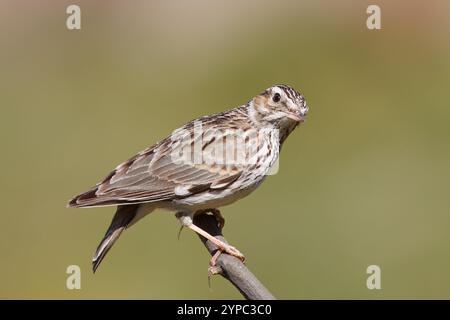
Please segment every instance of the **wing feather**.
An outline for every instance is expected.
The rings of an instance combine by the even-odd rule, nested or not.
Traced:
[[[178,153],[182,148],[190,147],[190,142],[185,132],[179,131],[154,146],[143,151],[121,164],[101,182],[88,191],[72,199],[68,206],[76,207],[145,202],[171,200],[189,196],[197,193],[225,188],[239,179],[248,168],[244,165],[238,166],[228,166],[221,164],[216,158],[220,155],[209,154],[208,164],[202,163],[198,164],[186,162],[180,163],[172,158],[174,148]],[[214,150],[216,144],[225,142],[225,135],[230,133],[225,132],[222,136],[217,136],[213,139],[205,139],[204,144],[201,149]],[[218,125],[226,126],[225,116]],[[183,127],[187,130],[192,130],[192,123]],[[212,125],[217,123],[210,121],[206,124]]]

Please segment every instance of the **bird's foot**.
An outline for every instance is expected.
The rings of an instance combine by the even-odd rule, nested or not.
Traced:
[[[216,240],[221,243],[215,243],[218,248],[218,249],[212,257],[210,261],[210,267],[212,267],[216,266],[217,260],[222,253],[224,252],[235,257],[239,259],[243,262],[245,261],[245,257],[239,250],[232,246],[228,244],[217,239]]]
[[[192,223],[186,225],[187,227],[205,238],[210,241],[216,246],[217,246],[218,250],[212,258],[210,262],[210,265],[215,265],[217,259],[220,254],[224,252],[237,258],[244,262],[245,258],[243,254],[238,250],[234,247],[218,239],[199,227]]]
[[[233,256],[239,259],[243,262],[244,262],[245,258],[245,256],[238,250],[234,247],[223,242],[224,246],[219,248],[214,254],[211,259],[209,263],[208,272],[208,279],[209,287],[211,287],[210,282],[210,280],[211,276],[222,273],[222,269],[218,264],[217,266],[217,261],[220,255],[224,252]]]

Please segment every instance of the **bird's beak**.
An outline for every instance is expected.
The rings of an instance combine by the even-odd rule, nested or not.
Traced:
[[[291,113],[287,113],[287,117],[290,119],[294,120],[294,121],[299,123],[304,121],[304,116],[293,113],[289,112]]]

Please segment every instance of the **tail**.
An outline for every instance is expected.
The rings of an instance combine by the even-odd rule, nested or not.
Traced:
[[[137,215],[139,205],[125,205],[123,206],[119,206],[105,235],[98,246],[92,260],[93,271],[94,273],[110,249],[121,234]]]

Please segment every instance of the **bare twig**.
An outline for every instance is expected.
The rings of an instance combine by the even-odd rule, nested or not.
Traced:
[[[217,260],[217,272],[233,284],[241,293],[246,299],[253,300],[274,300],[275,298],[244,264],[244,263],[235,257],[227,254],[221,254]],[[210,215],[204,214],[195,216],[194,220],[194,224],[201,228],[222,241],[227,242],[217,224],[216,218]],[[212,243],[199,235],[201,240],[211,255],[214,255],[218,248]]]

